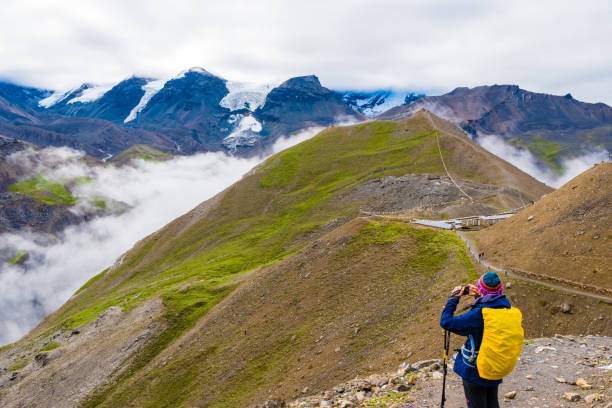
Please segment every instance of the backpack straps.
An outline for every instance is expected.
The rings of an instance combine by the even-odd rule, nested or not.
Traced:
[[[464,361],[469,367],[476,368],[476,361],[478,354],[478,350],[475,349],[475,344],[473,336],[469,333],[468,338],[470,345],[469,350],[464,344],[461,349],[462,357]]]

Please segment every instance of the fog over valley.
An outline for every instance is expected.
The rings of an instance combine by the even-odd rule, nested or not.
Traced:
[[[17,340],[39,322],[43,317],[57,309],[89,279],[114,263],[120,255],[132,247],[135,243],[224,189],[239,179],[264,158],[258,157],[248,159],[234,157],[218,152],[179,157],[163,162],[150,162],[136,159],[128,166],[88,166],[82,162],[83,153],[69,148],[46,148],[39,151],[29,150],[15,153],[8,159],[27,164],[29,171],[24,177],[40,174],[49,180],[65,181],[86,177],[92,180],[74,187],[73,194],[80,199],[72,211],[82,211],[84,206],[92,205],[92,199],[104,199],[109,207],[115,203],[120,209],[119,214],[102,216],[81,224],[71,226],[56,235],[29,232],[0,234],[0,249],[13,253],[26,250],[28,257],[24,265],[12,265],[8,262],[0,262],[0,333],[0,345]],[[273,153],[310,138],[322,128],[311,128],[290,137],[280,138],[272,148]]]

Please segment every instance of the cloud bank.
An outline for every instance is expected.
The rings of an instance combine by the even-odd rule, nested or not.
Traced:
[[[561,166],[564,170],[563,174],[556,173],[548,167],[543,165],[530,151],[512,146],[506,143],[501,137],[494,135],[480,135],[477,140],[479,144],[490,152],[507,161],[538,180],[552,187],[558,188],[581,173],[592,167],[596,163],[609,160],[609,152],[603,149],[594,151],[575,157],[562,160]]]
[[[67,89],[88,81],[96,83],[115,83],[133,73],[166,79],[191,66],[201,66],[230,80],[261,83],[307,74],[318,74],[325,85],[334,89],[368,89],[391,88],[424,91],[429,94],[446,92],[456,87],[501,83],[518,84],[528,90],[562,95],[570,91],[577,99],[612,104],[612,53],[607,52],[612,34],[612,2],[605,0],[578,2],[547,0],[538,1],[442,0],[423,1],[391,0],[372,1],[354,0],[291,2],[280,0],[247,1],[243,0],[209,1],[187,0],[176,3],[158,0],[134,0],[80,1],[6,0],[0,17],[0,77],[17,80],[23,83],[55,89]]]
[[[56,236],[30,233],[0,235],[0,246],[28,251],[29,258],[23,267],[0,263],[0,345],[17,340],[37,324],[43,317],[57,309],[86,281],[109,266],[140,239],[150,234],[235,182],[264,158],[245,159],[228,156],[222,153],[208,153],[176,158],[165,162],[135,161],[134,166],[114,167],[88,167],[80,161],[83,153],[67,148],[47,148],[36,152],[31,150],[17,153],[9,157],[23,165],[29,175],[40,173],[46,178],[56,180],[68,180],[77,177],[89,177],[93,181],[74,188],[74,193],[84,203],[76,205],[75,212],[90,199],[96,197],[128,204],[130,209],[120,215],[111,215],[97,218],[89,222],[69,227]],[[274,153],[306,140],[319,132],[320,128],[311,128],[290,137],[279,139],[272,149]]]

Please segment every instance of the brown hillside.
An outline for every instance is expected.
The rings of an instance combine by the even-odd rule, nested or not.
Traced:
[[[576,282],[594,285],[612,289],[612,191],[611,187],[612,173],[612,162],[604,162],[578,176],[539,201],[532,207],[488,229],[468,234],[488,261],[532,272],[559,277]]]
[[[475,279],[476,273],[467,262],[460,242],[452,233],[413,228],[405,224],[379,222],[358,218],[322,237],[294,256],[251,276],[245,283],[176,343],[164,352],[134,379],[117,390],[118,394],[128,392],[136,406],[150,405],[169,389],[187,393],[182,403],[187,406],[240,407],[266,399],[271,395],[283,398],[298,397],[305,386],[312,390],[322,390],[356,375],[392,369],[406,359],[412,361],[439,356],[440,346],[441,330],[438,325],[439,312],[447,298],[446,293],[456,283]],[[514,282],[515,288],[507,293],[525,314],[525,327],[529,337],[559,332],[605,332],[605,323],[597,319],[611,308],[591,300],[574,299],[574,307],[585,314],[580,317],[570,317],[550,310],[563,301],[561,296],[534,285]],[[187,367],[195,361],[207,361],[186,379],[179,367]],[[546,326],[542,325],[541,317],[546,317]]]

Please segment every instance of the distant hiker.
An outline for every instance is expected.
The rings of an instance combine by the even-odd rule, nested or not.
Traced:
[[[455,359],[453,370],[463,379],[463,385],[468,408],[499,408],[498,397],[498,386],[504,377],[510,373],[518,360],[523,344],[522,316],[519,310],[512,307],[503,292],[503,285],[498,275],[493,272],[487,272],[478,280],[478,286],[468,285],[469,293],[465,293],[467,287],[459,286],[454,289],[442,312],[440,323],[441,327],[448,331],[468,338]],[[462,294],[476,298],[471,310],[464,314],[455,316],[454,314]]]

